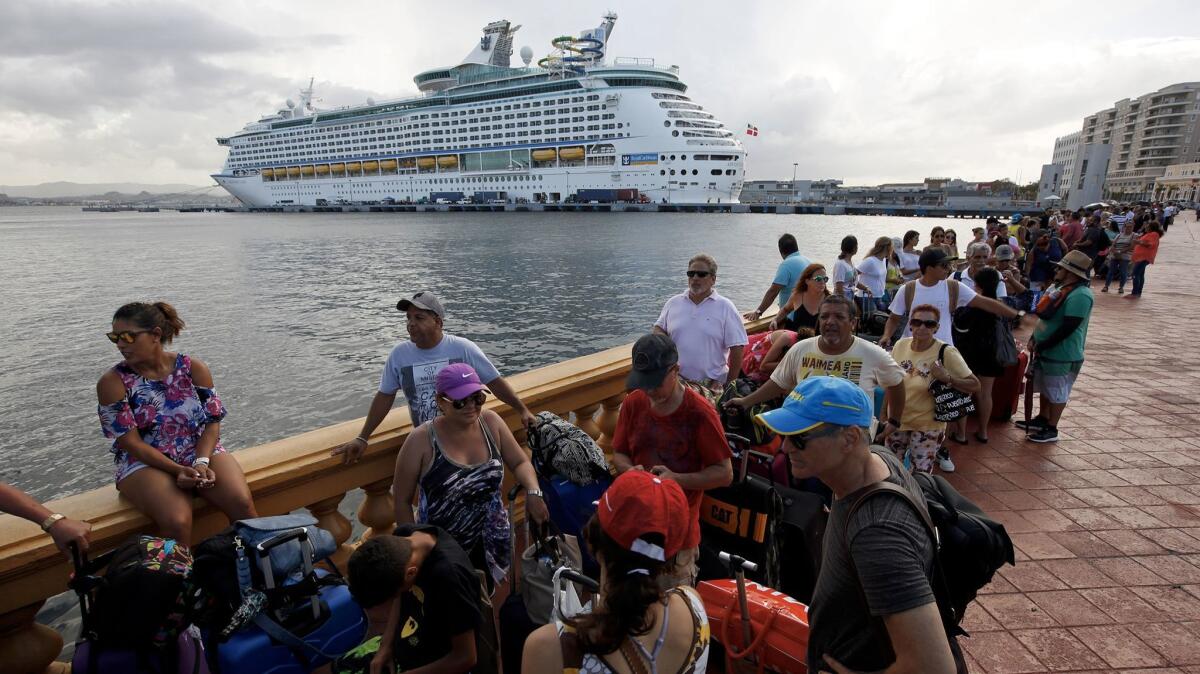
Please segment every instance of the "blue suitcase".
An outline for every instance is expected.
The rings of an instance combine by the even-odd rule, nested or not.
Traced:
[[[590,577],[599,577],[599,568],[583,541],[582,528],[596,511],[595,505],[611,483],[611,480],[598,481],[586,486],[580,486],[563,476],[545,477],[539,475],[539,486],[545,495],[545,499],[550,518],[562,533],[574,536],[579,540],[583,560],[583,573]]]
[[[255,618],[254,623],[236,632],[226,641],[208,640],[209,660],[214,672],[221,674],[304,674],[341,656],[358,646],[364,639],[368,627],[365,613],[352,597],[346,584],[322,569],[313,570],[310,546],[306,545],[306,534],[303,529],[296,529],[280,535],[255,547],[269,594],[275,589],[268,552],[274,546],[299,538],[304,552],[304,575],[299,583],[285,584],[283,590],[305,583],[319,589],[306,600],[284,609],[265,610]]]

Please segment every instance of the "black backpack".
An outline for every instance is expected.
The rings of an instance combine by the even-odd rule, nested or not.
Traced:
[[[746,438],[755,446],[767,444],[775,437],[774,433],[764,425],[755,422],[753,417],[774,408],[770,403],[760,403],[749,408],[734,407],[731,411],[725,404],[729,399],[745,397],[756,391],[759,386],[756,382],[746,377],[739,377],[736,381],[726,387],[716,405],[722,425],[726,433]]]
[[[966,633],[959,627],[966,608],[975,598],[979,590],[991,581],[996,571],[1005,564],[1015,565],[1013,545],[1003,525],[989,518],[979,507],[963,496],[942,477],[916,472],[914,478],[923,491],[924,503],[919,503],[907,489],[890,482],[882,481],[864,490],[853,503],[847,518],[851,518],[856,510],[871,497],[884,492],[897,494],[914,507],[934,538],[936,548],[933,588],[947,634],[952,637]]]
[[[96,642],[104,647],[143,649],[149,646],[164,649],[174,646],[180,633],[192,623],[195,601],[195,590],[192,581],[192,557],[187,547],[173,540],[145,535],[135,536],[112,551],[88,563],[85,574],[107,565],[101,581],[95,583],[94,605],[89,602],[87,631]]]

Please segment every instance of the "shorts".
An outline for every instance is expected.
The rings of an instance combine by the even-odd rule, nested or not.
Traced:
[[[944,441],[945,435],[944,430],[901,430],[891,433],[886,442],[887,448],[893,452],[899,460],[903,461],[907,458],[911,464],[913,472],[931,472],[933,467],[936,456]]]
[[[660,588],[667,590],[679,586],[695,586],[698,573],[698,547],[678,551],[671,565],[659,576],[658,581]]]
[[[127,453],[121,452],[115,458],[116,467],[113,482],[118,483],[139,470],[149,466],[135,459]],[[185,450],[168,451],[162,452],[167,458],[182,466],[190,466],[195,457],[195,453],[193,447]],[[212,451],[212,457],[227,451],[219,442]]]
[[[1046,396],[1047,400],[1054,404],[1066,404],[1078,375],[1078,369],[1062,375],[1047,375],[1039,368],[1035,368],[1033,383],[1035,390]]]

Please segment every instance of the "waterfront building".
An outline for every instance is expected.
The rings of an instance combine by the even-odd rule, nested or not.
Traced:
[[[1200,204],[1200,162],[1169,165],[1164,170],[1164,175],[1155,181],[1153,198],[1157,201],[1179,201],[1191,205]]]
[[[535,52],[527,46],[519,51],[525,67],[510,67],[514,33],[521,27],[502,20],[487,25],[477,45],[459,65],[425,71],[414,77],[420,96],[329,110],[315,109],[311,82],[297,101],[216,142],[230,149],[224,167],[211,177],[238,199],[249,206],[334,204],[339,202],[450,201],[466,200],[551,202],[633,197],[658,202],[735,202],[742,186],[745,153],[738,136],[688,96],[677,66],[660,66],[645,58],[607,58],[607,49],[617,16],[609,13],[598,28],[552,39],[553,52],[530,66]]]
[[[1110,161],[1114,147],[1106,143],[1084,143],[1079,151],[1076,163],[1074,182],[1065,204],[1067,208],[1076,209],[1086,205],[1098,202],[1103,198],[1106,176],[1110,174]]]
[[[1062,176],[1063,167],[1056,163],[1050,163],[1042,166],[1038,184],[1038,190],[1036,199],[1038,203],[1048,202],[1049,197],[1061,197],[1063,174]]]
[[[1068,196],[1072,183],[1077,155],[1082,131],[1078,131],[1056,138],[1051,163],[1059,166],[1059,191],[1053,193],[1065,200]]]
[[[833,179],[823,180],[772,180],[746,181],[742,187],[740,202],[757,204],[763,203],[826,202],[834,199],[834,194],[842,184],[842,180]]]
[[[1088,145],[1111,145],[1111,155],[1099,197],[1117,200],[1151,199],[1156,179],[1164,175],[1165,168],[1170,165],[1200,161],[1200,81],[1174,84],[1136,98],[1117,101],[1114,106],[1085,117],[1077,138],[1072,139],[1073,134],[1056,139],[1052,162],[1063,165],[1064,198],[1070,203],[1089,203],[1088,199],[1076,198],[1070,193],[1082,183],[1081,169]],[[1097,150],[1093,150],[1089,163],[1094,167]],[[1073,161],[1067,159],[1075,146]]]

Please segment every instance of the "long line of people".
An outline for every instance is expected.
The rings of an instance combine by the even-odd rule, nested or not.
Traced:
[[[946,440],[967,444],[966,419],[941,420],[939,389],[974,397],[979,416],[975,439],[985,444],[992,407],[991,385],[1005,370],[995,357],[1004,326],[1032,312],[1040,317],[1026,348],[1034,354],[1032,383],[1041,397],[1040,413],[1024,425],[1032,441],[1051,442],[1083,361],[1094,274],[1118,283],[1118,294],[1132,276],[1131,298],[1139,296],[1174,206],[1048,213],[978,227],[961,260],[954,230],[933,228],[930,245],[918,251],[919,233],[879,238],[856,266],[857,238],[846,236],[831,272],[801,255],[794,236],[780,237],[780,266],[758,309],[743,316],[716,290],[717,260],[702,253],[688,261],[686,291],[667,300],[651,332],[635,344],[628,396],[618,416],[612,459],[618,477],[584,536],[601,563],[602,597],[592,617],[540,632],[530,644],[562,645],[561,660],[526,656],[526,673],[589,664],[614,670],[663,662],[694,666],[707,655],[707,631],[671,630],[667,620],[677,612],[682,627],[706,624],[696,595],[671,589],[695,584],[700,496],[708,489],[731,484],[733,472],[716,402],[742,375],[753,382],[754,393],[725,401],[732,410],[783,402],[758,419],[783,436],[794,476],[818,477],[834,490],[834,514],[856,468],[902,484],[895,467],[924,472],[954,470]],[[484,618],[476,611],[477,571],[492,585],[502,582],[510,563],[510,530],[500,491],[506,468],[526,490],[526,514],[537,525],[549,518],[536,473],[507,426],[483,404],[492,392],[530,422],[534,416],[477,346],[444,330],[445,308],[431,292],[400,300],[410,338],[392,349],[360,434],[332,451],[348,464],[358,461],[402,388],[415,426],[395,460],[396,536],[376,537],[361,546],[349,562],[352,592],[386,624],[372,668],[394,663],[406,670],[429,666],[441,671],[470,671],[475,665],[473,634]],[[97,383],[98,412],[105,437],[112,439],[116,488],[172,539],[191,541],[192,496],[202,496],[234,521],[257,516],[241,467],[219,442],[225,410],[208,367],[199,359],[166,350],[185,325],[172,306],[159,302],[126,304],[115,313],[109,337],[123,356]],[[876,610],[872,598],[887,588],[886,578],[862,576],[830,583],[878,582],[866,595],[873,615],[881,615],[894,644],[927,628],[929,595],[904,586],[911,600]],[[59,545],[88,543],[88,525],[50,512],[13,489],[0,490],[3,508],[39,522]],[[877,662],[830,636],[856,622],[852,616],[823,624],[815,611],[809,665]],[[781,307],[766,336],[748,336],[742,318],[758,319],[773,301]],[[881,336],[858,335],[861,316],[887,312]],[[895,650],[894,658],[915,657],[939,672],[946,661],[940,648],[919,655]],[[895,576],[907,584],[928,576],[927,550],[915,551],[919,573]],[[882,444],[896,458],[883,461],[860,450],[870,443]],[[898,515],[875,512],[864,528]],[[844,588],[814,595],[814,603],[837,596]]]

